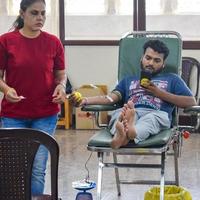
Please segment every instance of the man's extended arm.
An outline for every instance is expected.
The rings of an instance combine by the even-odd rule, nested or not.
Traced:
[[[89,104],[109,104],[111,105],[118,102],[120,99],[118,95],[116,95],[116,93],[111,92],[111,93],[107,95],[103,95],[91,97],[84,97],[80,105]]]
[[[148,86],[147,90],[152,93],[157,97],[163,100],[173,104],[181,108],[184,108],[197,105],[197,103],[194,97],[192,96],[186,96],[180,95],[176,95],[160,89],[157,87],[152,83]]]

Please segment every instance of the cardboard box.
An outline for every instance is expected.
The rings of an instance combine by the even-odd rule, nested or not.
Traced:
[[[76,129],[100,129],[98,128],[100,127],[96,126],[95,119],[95,114],[91,112],[87,112],[81,111],[81,108],[76,108],[75,111]],[[77,91],[81,93],[83,97],[88,97],[95,96],[106,95],[107,93],[107,86],[103,85],[83,85],[83,86],[77,89]],[[106,112],[101,112],[100,115],[99,122],[104,124],[106,123],[107,125],[108,121],[108,113]]]

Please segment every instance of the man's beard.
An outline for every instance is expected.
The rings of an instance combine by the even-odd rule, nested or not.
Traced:
[[[151,65],[150,67],[150,65],[145,67],[145,69],[142,63],[141,61],[140,65],[141,63],[141,67],[142,71],[146,71],[152,75],[150,76],[154,76],[158,74],[162,71],[164,67],[163,66],[157,70],[155,71]]]

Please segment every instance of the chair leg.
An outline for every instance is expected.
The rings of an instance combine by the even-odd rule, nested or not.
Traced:
[[[195,127],[195,131],[198,132],[200,127],[200,113],[198,113],[197,116],[197,122]]]
[[[99,152],[97,153],[98,157],[98,178],[97,182],[98,180],[97,185],[97,200],[101,200],[101,196],[102,184],[103,167],[104,167],[103,158],[103,152]]]
[[[162,152],[161,157],[161,173],[160,188],[160,200],[164,200],[164,193],[165,179],[164,175],[165,169],[165,163],[166,153],[164,152]]]
[[[174,161],[175,175],[175,183],[178,187],[179,185],[179,179],[178,164],[178,145],[179,145],[176,141],[174,144],[174,148],[173,146],[174,150]]]
[[[119,171],[117,167],[115,167],[115,172],[116,184],[117,188],[118,196],[122,196],[121,195],[120,180],[119,179]],[[114,163],[117,163],[117,154],[115,153],[113,153],[113,157]]]

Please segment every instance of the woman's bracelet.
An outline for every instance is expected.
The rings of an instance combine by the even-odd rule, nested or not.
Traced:
[[[4,93],[5,96],[7,96],[7,94],[14,88],[9,87]]]
[[[57,85],[61,85],[65,88],[63,89],[66,89],[66,84],[62,82],[61,82]]]

